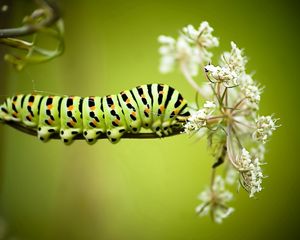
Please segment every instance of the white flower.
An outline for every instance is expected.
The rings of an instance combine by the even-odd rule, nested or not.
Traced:
[[[195,29],[193,25],[189,25],[185,27],[184,27],[182,31],[183,33],[187,38],[190,42],[197,42],[198,40],[199,35],[200,37],[200,33],[199,31]]]
[[[170,37],[164,36],[159,36],[158,41],[163,45],[159,48],[159,52],[161,55],[160,72],[165,73],[171,72],[174,68],[175,62],[179,62],[180,64],[184,64],[191,75],[194,76],[198,74],[198,68],[201,61],[199,52],[198,48],[190,46],[186,39],[182,35],[176,40]]]
[[[214,37],[211,33],[215,30],[209,25],[209,23],[205,21],[203,22],[202,22],[197,30],[191,25],[187,25],[189,26],[183,28],[183,32],[186,37],[192,42],[194,42],[202,47],[206,48],[210,48],[219,46],[219,43],[218,38]]]
[[[253,138],[258,141],[260,141],[263,143],[265,143],[270,136],[272,135],[273,131],[277,129],[276,122],[277,120],[272,119],[272,116],[260,116],[256,121],[256,129],[254,133],[253,134]]]
[[[235,43],[233,42],[231,42],[231,51],[229,56],[227,57],[225,57],[225,59],[230,68],[236,72],[236,74],[240,74],[244,72],[245,72],[245,66],[247,62],[247,58],[243,56],[243,50],[239,49]]]
[[[224,82],[228,84],[229,85],[237,85],[237,74],[228,67],[223,67],[211,65],[206,65],[205,67],[205,71],[209,73],[216,81],[220,82]]]
[[[210,101],[206,101],[204,105],[204,108],[208,109],[212,109],[216,108],[216,104],[214,102]]]
[[[189,118],[189,122],[194,122],[198,127],[199,128],[206,126],[206,122],[208,114],[207,109],[205,108],[201,109],[200,109]]]
[[[184,126],[184,132],[190,134],[196,132],[200,129],[207,126],[207,121],[208,119],[216,109],[216,105],[214,102],[210,101],[206,101],[203,106],[203,108],[202,108],[197,111],[192,113],[187,122]]]
[[[258,158],[255,158],[253,161],[250,154],[244,147],[240,156],[238,160],[237,161],[237,166],[239,171],[241,175],[241,183],[244,188],[249,192],[249,197],[253,197],[256,193],[261,191],[262,189],[261,185],[263,176],[261,166],[260,168],[261,163],[260,163]]]
[[[158,41],[163,44],[166,44],[171,45],[175,43],[175,39],[171,37],[162,35],[160,37],[159,35]]]
[[[247,74],[245,72],[243,73],[239,76],[239,83],[241,86],[242,87],[248,86],[249,85],[253,85],[254,83],[254,81],[251,75]]]
[[[198,198],[202,203],[196,207],[195,212],[200,216],[204,216],[208,214],[210,211],[212,214],[213,220],[218,223],[222,222],[224,218],[228,217],[234,210],[233,208],[227,206],[227,202],[231,201],[233,197],[232,193],[226,190],[224,184],[224,180],[220,177],[222,176],[217,176],[215,179],[214,184],[212,188],[207,188],[202,192],[199,194]]]
[[[248,59],[244,56],[243,55],[243,50],[239,49],[235,43],[233,42],[231,42],[231,51],[229,52],[225,52],[221,55],[220,64],[221,67],[229,68],[232,73],[233,71],[238,78],[238,83],[241,84],[242,84],[244,80],[248,80],[242,75],[246,75],[245,71],[247,60]]]
[[[161,55],[160,72],[165,73],[172,71],[174,66],[175,60],[175,48],[176,40],[171,37],[165,36],[161,35],[163,36],[159,36],[158,41],[163,44],[162,45],[159,49],[159,51]]]
[[[185,64],[191,76],[196,76],[198,73],[198,69],[201,62],[199,51],[199,49],[190,46],[186,40],[186,39],[180,36],[177,41],[176,50],[176,54],[175,56],[178,61],[182,64]]]
[[[201,63],[206,63],[210,61],[212,56],[212,53],[207,51],[209,48],[216,47],[220,44],[217,38],[212,35],[213,29],[206,21],[201,23],[198,29],[196,29],[191,25],[189,25],[183,28],[182,33],[189,43],[192,44],[196,45],[197,49],[199,50],[199,54],[201,61]]]
[[[184,125],[184,132],[188,134],[191,134],[195,132],[200,128],[198,126],[195,122],[189,121]]]
[[[251,102],[257,104],[259,104],[260,100],[261,91],[258,86],[254,85],[244,85],[246,86],[242,87],[242,91],[244,92],[246,98],[247,97],[250,101]]]

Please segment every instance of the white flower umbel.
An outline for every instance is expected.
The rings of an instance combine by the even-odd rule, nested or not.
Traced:
[[[232,207],[227,207],[227,203],[233,199],[233,197],[232,193],[226,190],[224,181],[221,176],[217,176],[215,179],[213,186],[211,188],[207,188],[202,192],[199,194],[198,198],[201,202],[201,204],[197,206],[195,210],[198,215],[200,216],[204,216],[209,214],[210,212],[213,219],[216,223],[222,223],[223,219],[229,216],[234,210]]]
[[[190,25],[184,28],[177,40],[169,37],[159,37],[162,44],[160,51],[162,58],[161,71],[166,72],[173,70],[176,63],[185,78],[197,93],[196,100],[200,94],[205,103],[200,109],[196,103],[190,116],[184,125],[184,132],[199,138],[206,136],[209,149],[214,159],[210,188],[201,193],[199,197],[203,203],[196,208],[197,213],[202,216],[210,212],[216,222],[220,222],[233,211],[224,204],[233,197],[226,192],[219,177],[215,178],[217,169],[224,161],[227,166],[228,174],[224,173],[227,184],[233,184],[239,180],[240,184],[252,197],[262,190],[262,185],[263,176],[261,166],[264,160],[265,144],[277,127],[276,120],[269,116],[258,117],[262,90],[260,86],[246,70],[247,58],[242,50],[235,43],[231,41],[231,50],[222,54],[218,65],[211,62],[211,48],[218,46],[219,42],[217,38],[212,35],[213,30],[207,22],[203,22],[198,29]],[[199,73],[203,73],[203,79],[208,80],[201,83]]]
[[[176,61],[180,65],[184,64],[186,67],[188,72],[193,76],[197,75],[198,71],[199,65],[201,61],[199,54],[199,50],[196,48],[191,46],[183,36],[181,36],[176,40],[171,37],[164,36],[160,36],[158,40],[162,45],[159,50],[161,57],[160,68],[160,72],[165,73],[171,72],[174,68]]]
[[[205,22],[202,22],[198,28],[199,29],[195,29],[194,26],[190,25],[184,27],[182,31],[185,36],[189,39],[190,42],[196,43],[202,47],[209,48],[217,47],[219,46],[219,42],[218,38],[214,37],[212,34],[214,30],[209,24],[207,21],[203,21]]]
[[[246,98],[249,100],[250,104],[252,104],[252,108],[257,109],[258,109],[259,104],[261,97],[261,89],[257,86],[253,84],[246,84],[242,86],[241,87],[241,88]]]
[[[224,67],[216,66],[210,64],[205,66],[205,72],[209,73],[212,78],[218,82],[222,82],[227,84],[228,85],[237,85],[237,74],[228,67]]]
[[[260,116],[256,121],[256,129],[254,133],[253,134],[253,138],[258,141],[261,141],[262,143],[266,143],[267,139],[271,136],[274,130],[276,130],[277,127],[276,122],[278,120],[275,120],[271,117],[273,116]]]
[[[236,74],[239,74],[245,71],[245,67],[247,62],[247,58],[244,56],[243,55],[243,50],[239,49],[235,43],[233,42],[231,42],[231,52],[229,57],[227,59],[225,55],[225,59],[228,64],[230,68],[236,72]]]
[[[210,64],[205,66],[205,70],[207,74],[208,72],[208,77],[213,77],[214,81],[224,83],[226,87],[230,86],[231,87],[240,84],[240,78],[241,76],[245,71],[247,60],[245,56],[243,56],[243,51],[237,47],[235,43],[231,41],[231,48],[232,48],[230,53],[228,52],[223,53],[222,58],[220,62],[220,66],[215,66]]]
[[[179,36],[177,40],[171,37],[161,35],[158,40],[162,45],[159,50],[160,55],[161,53],[160,70],[162,73],[166,73],[171,72],[174,68],[176,61],[183,70],[184,68],[185,74],[189,75],[194,76],[198,75],[199,66],[202,64],[207,64],[211,60],[212,54],[207,49],[218,46],[219,42],[217,38],[212,35],[213,30],[207,22],[202,22],[197,30],[191,25],[189,25],[183,29]]]
[[[201,58],[202,62],[207,62],[211,61],[212,53],[208,51],[208,49],[219,46],[219,42],[218,38],[214,37],[212,34],[214,30],[209,24],[209,23],[205,21],[200,24],[199,29],[195,29],[194,26],[190,25],[187,26],[182,29],[182,33],[191,44],[193,44],[197,46],[199,50],[199,54],[201,54]]]
[[[253,159],[252,161],[250,153],[244,148],[243,147],[241,155],[237,161],[237,166],[236,166],[241,175],[241,181],[240,181],[243,187],[249,192],[249,196],[252,197],[258,192],[260,192],[262,189],[261,185],[263,176],[261,166],[260,168],[261,163],[260,163],[258,158]]]

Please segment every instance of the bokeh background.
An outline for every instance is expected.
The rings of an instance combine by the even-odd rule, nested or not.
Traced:
[[[269,177],[264,182],[264,189],[257,199],[249,199],[244,190],[237,193],[232,203],[236,210],[222,225],[212,223],[209,217],[199,219],[193,210],[198,203],[197,195],[209,182],[212,159],[207,151],[205,141],[196,142],[184,135],[160,140],[123,140],[116,146],[103,139],[91,147],[83,141],[76,141],[72,146],[65,146],[59,141],[53,140],[46,144],[6,126],[0,126],[0,239],[55,240],[80,240],[109,239],[113,240],[156,239],[293,239],[299,238],[299,146],[299,45],[298,6],[291,1],[204,1],[200,0],[170,1],[122,1],[86,0],[82,1],[61,1],[65,24],[66,53],[51,62],[30,66],[19,73],[2,60],[5,49],[1,45],[0,80],[0,91],[1,99],[19,92],[30,92],[34,89],[48,93],[80,95],[104,95],[117,92],[145,83],[160,82],[169,84],[180,90],[188,100],[194,100],[194,91],[178,72],[162,76],[158,71],[159,59],[157,37],[161,34],[176,36],[179,29],[188,24],[197,25],[205,19],[215,28],[215,35],[220,37],[220,49],[215,51],[216,55],[222,51],[230,49],[230,41],[234,40],[249,55],[248,71],[256,71],[255,78],[266,86],[261,103],[261,115],[275,113],[282,125],[275,133],[268,145],[265,172]],[[31,1],[1,1],[0,5],[8,4],[8,11],[1,13],[1,27],[19,26],[23,17],[35,8]]]

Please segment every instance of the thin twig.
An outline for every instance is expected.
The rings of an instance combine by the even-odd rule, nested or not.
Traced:
[[[41,8],[43,8],[47,14],[46,13],[46,18],[41,21],[37,23],[31,24],[27,24],[17,28],[0,29],[0,38],[18,37],[32,34],[46,27],[48,27],[52,25],[57,21],[60,19],[60,13],[59,9],[55,3],[54,1],[48,0],[40,0],[38,2]]]
[[[131,133],[125,133],[122,137],[122,138],[139,139],[150,139],[159,138],[168,137],[181,134],[183,130],[184,129],[177,128],[179,129],[173,129],[173,131],[171,134],[161,137],[160,137],[155,133],[154,132],[148,133],[139,133],[135,134]],[[11,121],[7,121],[3,123],[6,124],[22,132],[33,136],[37,136],[37,129],[35,128],[30,128],[23,125],[17,122]],[[74,139],[79,140],[85,140],[84,136],[82,134],[78,134]],[[61,139],[58,133],[53,133],[55,134],[51,135],[51,139]],[[100,139],[105,139],[107,138],[106,134],[102,134],[97,138]]]

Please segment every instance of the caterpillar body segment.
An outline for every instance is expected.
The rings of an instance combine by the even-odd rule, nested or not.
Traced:
[[[143,128],[148,129],[154,132],[159,136],[169,135],[173,128],[177,127],[190,116],[186,101],[178,91],[168,85],[160,84],[149,84],[136,87],[130,90],[126,90],[116,95],[110,95],[103,97],[92,96],[83,98],[78,96],[45,96],[32,94],[26,95],[17,95],[6,99],[4,103],[0,106],[0,121],[13,121],[25,126],[36,130],[39,139],[45,142],[49,140],[54,133],[59,133],[60,137],[65,144],[70,144],[78,134],[83,134],[86,140],[89,144],[93,144],[101,134],[106,134],[107,138],[113,143],[117,143],[125,133],[139,133]]]
[[[59,132],[61,128],[61,103],[63,99],[63,97],[55,96],[42,96],[40,99],[37,94],[36,96],[38,100],[39,99],[38,105],[37,106],[39,118],[37,131],[38,129],[38,138],[42,141],[48,141],[53,132],[54,133]],[[25,125],[30,126],[30,125],[24,122]],[[25,109],[22,114],[26,113]]]
[[[83,99],[83,110],[82,108],[83,114],[83,134],[88,143],[92,144],[96,141],[98,136],[101,134],[106,132],[106,128],[104,112],[103,103],[103,98],[99,97],[95,97],[91,96],[93,97],[87,97]]]

